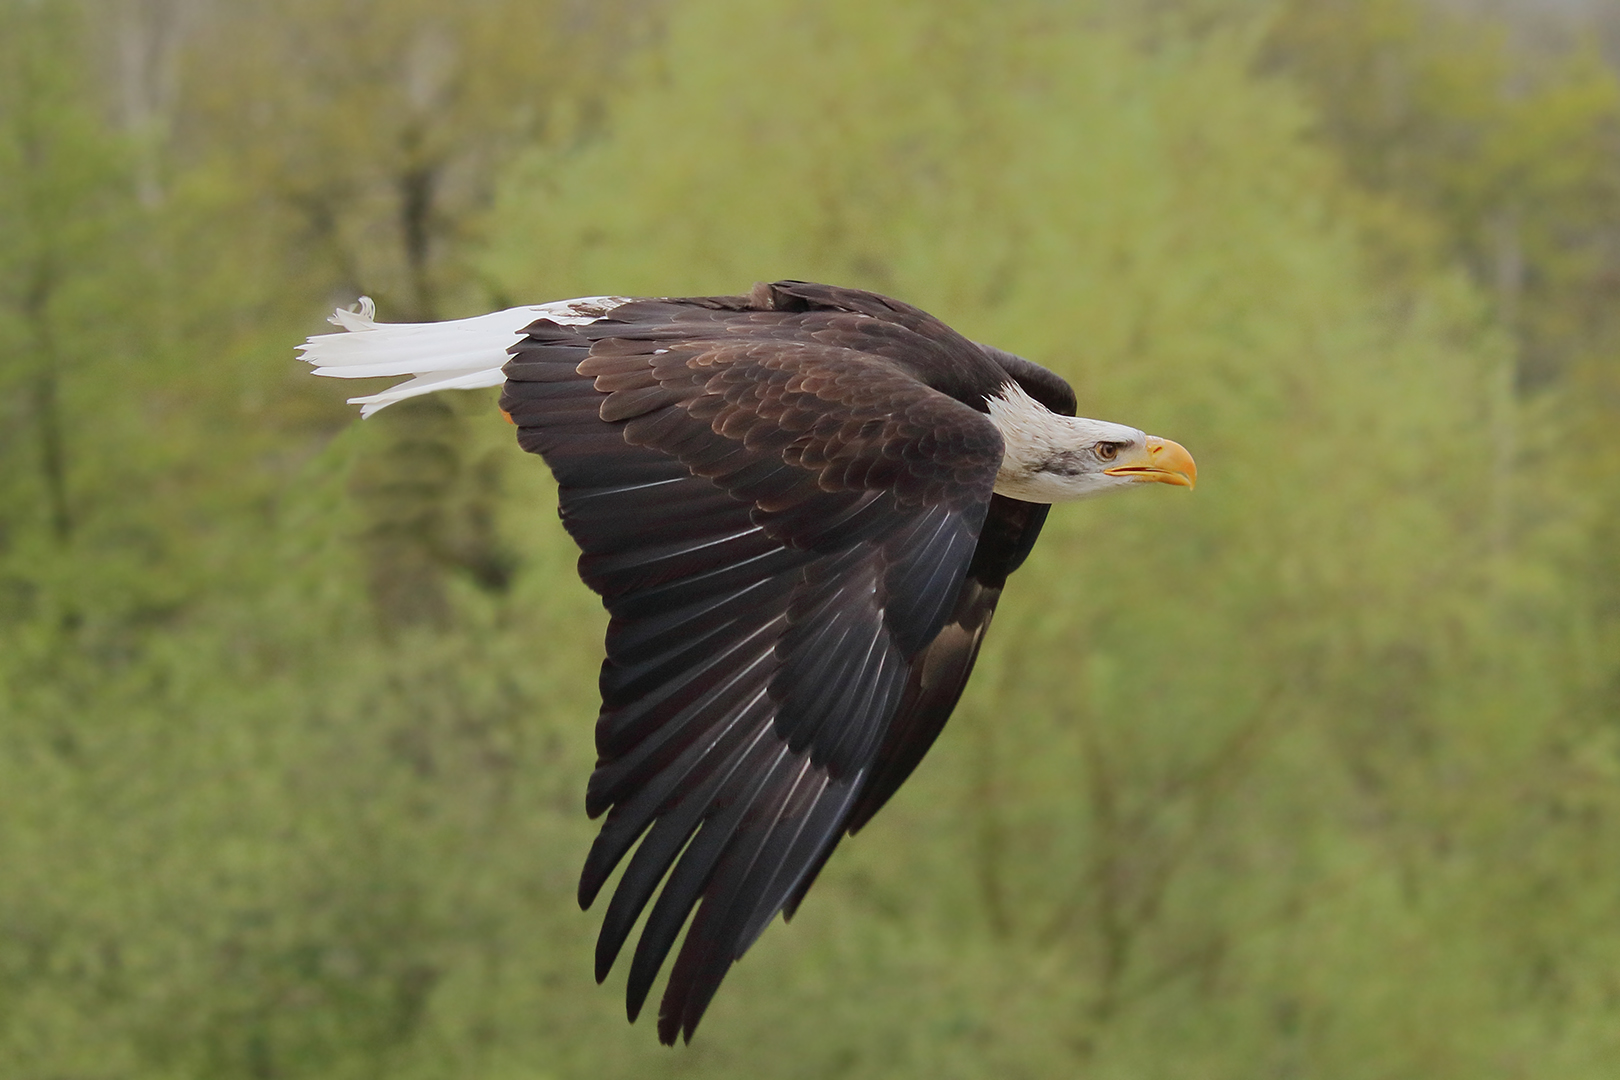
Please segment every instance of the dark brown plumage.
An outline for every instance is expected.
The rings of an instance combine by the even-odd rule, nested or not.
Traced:
[[[641,840],[608,906],[597,950],[597,979],[603,979],[665,873],[669,873],[632,958],[627,1009],[633,1020],[690,910],[699,905],[659,1009],[659,1037],[690,1036],[725,974],[779,910],[791,915],[841,836],[866,823],[918,764],[958,700],[1005,579],[1026,557],[1049,508],[993,495],[1003,444],[982,403],[1012,376],[1048,407],[1072,416],[1075,402],[1065,383],[1035,365],[981,348],[915,308],[852,290],[783,282],[739,298],[630,302],[587,326],[538,321],[512,349],[501,406],[518,426],[521,446],[544,457],[559,481],[561,519],[582,550],[578,571],[612,613],[602,674],[597,767],[589,785],[588,812],[607,816],[581,876],[580,903],[589,907],[617,864]]]

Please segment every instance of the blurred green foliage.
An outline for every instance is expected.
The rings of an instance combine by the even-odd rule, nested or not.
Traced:
[[[1620,361],[1616,361],[1620,98],[1614,73],[1591,42],[1531,51],[1495,24],[1402,0],[1188,0],[1155,5],[933,2],[603,4],[0,0],[0,1075],[33,1078],[575,1077],[582,1076],[1609,1077],[1620,1050]],[[836,856],[792,926],[772,928],[732,974],[692,1047],[670,1052],[622,1021],[620,984],[589,985],[595,918],[574,907],[602,615],[574,574],[543,466],[518,451],[482,393],[390,411],[365,425],[289,357],[331,304],[370,291],[387,319],[458,316],[503,303],[583,294],[728,292],[787,275],[890,291],[1068,376],[1088,412],[1175,436],[1199,457],[1201,488],[1061,507],[1007,596],[974,681],[941,744],[884,814]]]

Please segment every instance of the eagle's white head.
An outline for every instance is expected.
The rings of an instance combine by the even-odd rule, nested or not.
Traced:
[[[1147,480],[1192,488],[1196,482],[1197,466],[1189,453],[1177,442],[1145,434],[1141,430],[1105,421],[1059,415],[1042,406],[1015,382],[1009,382],[999,394],[987,400],[989,416],[1001,433],[1006,449],[994,489],[998,494],[1040,504],[1079,499]]]

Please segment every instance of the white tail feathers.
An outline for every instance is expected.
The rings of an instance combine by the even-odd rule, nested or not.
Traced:
[[[622,297],[591,297],[520,307],[466,319],[443,322],[386,324],[375,322],[375,305],[369,297],[360,297],[358,311],[339,309],[327,320],[344,332],[312,336],[299,348],[300,358],[315,366],[314,375],[342,378],[413,377],[378,393],[348,399],[362,406],[363,418],[400,400],[447,389],[464,389],[501,385],[509,348],[522,339],[525,328],[542,317],[564,325],[589,324],[628,300]]]

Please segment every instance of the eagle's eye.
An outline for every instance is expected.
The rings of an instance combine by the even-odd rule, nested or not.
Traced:
[[[1119,443],[1103,441],[1094,445],[1093,451],[1097,458],[1104,462],[1112,461],[1117,457],[1121,447]]]

